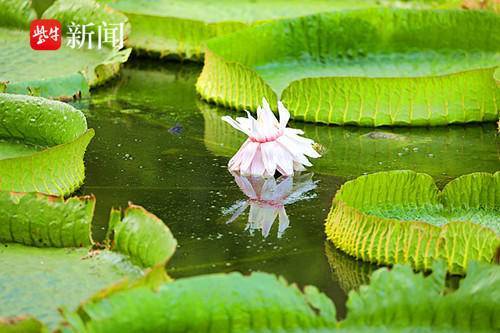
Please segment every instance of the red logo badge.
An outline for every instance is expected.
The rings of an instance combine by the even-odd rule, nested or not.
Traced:
[[[61,34],[61,25],[59,21],[54,19],[38,19],[32,21],[30,25],[30,45],[33,50],[56,50],[60,48],[62,39]]]

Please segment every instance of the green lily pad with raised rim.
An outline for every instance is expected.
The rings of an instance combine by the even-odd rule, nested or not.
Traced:
[[[328,238],[336,247],[357,258],[374,263],[387,265],[401,263],[409,263],[416,269],[430,270],[435,261],[443,260],[447,263],[448,271],[453,274],[463,274],[470,260],[492,262],[500,244],[500,171],[494,174],[482,173],[474,173],[462,176],[450,182],[440,192],[430,175],[408,171],[390,171],[366,175],[345,183],[335,195],[333,205],[325,225],[325,230]]]
[[[422,273],[415,274],[409,265],[396,265],[393,269],[381,268],[373,273],[370,284],[350,293],[347,303],[348,312],[346,320],[337,322],[335,317],[336,311],[331,301],[314,287],[307,285],[301,293],[295,285],[288,285],[285,280],[266,273],[254,273],[249,276],[243,276],[239,273],[205,275],[177,280],[166,285],[154,279],[128,287],[123,285],[101,294],[82,304],[76,312],[65,312],[66,323],[65,332],[134,332],[155,331],[182,332],[317,332],[458,332],[492,332],[500,328],[496,309],[500,304],[500,266],[472,263],[458,289],[453,291],[447,289],[445,282],[446,272],[445,265],[441,263],[433,266],[432,275],[425,277]]]
[[[130,205],[125,211],[122,219],[120,210],[112,210],[109,237],[105,249],[98,249],[91,237],[91,228],[95,204],[95,197],[73,197],[66,200],[34,193],[18,193],[0,192],[0,263],[3,269],[0,278],[0,315],[4,322],[21,315],[35,317],[54,329],[60,319],[58,308],[74,309],[80,302],[102,289],[126,277],[132,281],[142,276],[147,269],[157,266],[164,270],[164,266],[175,251],[176,241],[170,231],[162,221],[139,206]],[[164,273],[161,277],[165,282],[168,278]]]
[[[59,19],[62,26],[62,44],[60,49],[53,51],[38,51],[31,49],[29,28],[29,24],[32,19],[36,18],[30,2],[22,0],[18,5],[25,11],[15,10],[0,13],[0,81],[0,91],[18,94],[25,94],[65,100],[76,99],[89,94],[89,89],[104,83],[118,74],[122,63],[128,60],[131,49],[125,49],[118,51],[105,46],[100,49],[97,48],[97,37],[94,37],[94,45],[90,50],[87,43],[81,48],[72,48],[67,45],[67,27],[72,21],[77,24],[92,23],[99,25],[104,21],[108,24],[125,22],[124,39],[127,32],[127,17],[91,0],[79,1],[74,0],[66,1],[57,1],[45,11],[43,18]],[[12,6],[8,0],[0,0],[0,8]],[[18,25],[9,23],[17,16]],[[26,12],[32,13],[27,16]]]
[[[94,135],[93,129],[87,129],[87,122],[82,112],[65,103],[54,101],[39,97],[0,93],[0,145],[2,152],[0,156],[0,190],[20,192],[38,192],[55,195],[66,195],[71,193],[82,184],[84,177],[84,154],[88,144]]]
[[[269,23],[210,40],[207,44],[204,68],[197,82],[197,90],[205,100],[239,110],[246,109],[255,111],[264,96],[274,108],[280,98],[296,120],[319,123],[366,126],[400,125],[407,126],[429,126],[498,120],[500,94],[494,74],[500,63],[500,16],[485,11],[387,9],[380,8],[319,14]]]
[[[211,274],[179,279],[171,283],[159,283],[153,279],[148,282],[126,287],[110,288],[110,292],[103,292],[84,303],[74,312],[64,312],[67,332],[142,332],[153,331],[176,332],[258,332],[262,331],[277,332],[287,331],[302,332],[326,332],[334,328],[336,323],[335,310],[332,301],[314,287],[308,285],[302,293],[297,286],[288,284],[284,279],[265,273],[257,273],[247,276],[235,272],[227,274]]]
[[[372,172],[409,169],[429,174],[437,179],[438,183],[466,174],[478,171],[487,172],[497,172],[500,161],[500,141],[494,124],[459,125],[433,128],[420,128],[401,127],[376,129],[350,126],[320,126],[308,123],[296,122],[288,126],[303,130],[304,136],[312,139],[323,147],[321,152],[322,157],[314,160],[311,169],[314,173],[331,175],[351,179]],[[197,104],[204,117],[204,140],[206,148],[217,156],[232,157],[246,139],[244,134],[235,130],[220,118],[229,112],[201,101]]]
[[[391,269],[382,268],[374,272],[371,276],[369,285],[360,287],[359,291],[349,293],[347,304],[348,317],[339,324],[339,332],[365,332],[369,333],[390,332],[481,332],[485,333],[498,331],[500,327],[500,321],[497,316],[500,296],[500,266],[484,264],[473,262],[469,267],[465,278],[461,281],[458,289],[453,291],[447,288],[445,281],[446,273],[445,265],[433,265],[431,274],[426,277],[421,273],[415,274],[409,265],[397,265]]]
[[[353,8],[373,7],[380,3],[372,0],[356,1],[339,1],[315,0],[306,2],[293,0],[279,0],[267,1],[263,0],[221,1],[193,0],[189,1],[173,0],[150,1],[144,0],[103,0],[102,2],[123,13],[129,18],[132,29],[127,45],[140,53],[144,53],[161,57],[188,59],[198,61],[202,60],[206,41],[214,37],[223,35],[265,22],[285,18],[301,16],[320,12]]]

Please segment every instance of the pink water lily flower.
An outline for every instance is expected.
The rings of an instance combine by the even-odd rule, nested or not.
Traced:
[[[277,120],[265,98],[263,98],[262,107],[258,107],[256,119],[247,111],[248,118],[239,117],[235,120],[228,116],[221,117],[222,119],[238,130],[249,136],[239,150],[229,162],[228,167],[231,172],[238,172],[242,175],[273,177],[276,171],[286,176],[292,175],[296,171],[304,171],[306,166],[312,166],[307,157],[316,158],[321,156],[313,147],[315,141],[301,136],[304,131],[286,127],[291,115],[281,102],[278,102],[279,120]]]

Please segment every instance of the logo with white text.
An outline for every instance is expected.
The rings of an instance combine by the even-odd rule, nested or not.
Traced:
[[[30,45],[33,50],[56,50],[60,48],[61,44],[61,25],[58,20],[50,19],[39,19],[37,20],[33,20],[30,25]]]
[[[65,37],[67,46],[73,49],[79,49],[83,48],[90,49],[100,49],[104,47],[110,47],[114,49],[121,49],[124,45],[124,23],[115,23],[111,24],[104,22],[98,25],[93,23],[79,24],[72,22],[67,27]],[[61,24],[58,20],[52,19],[40,19],[31,21],[30,30],[30,45],[33,50],[56,50],[61,47],[62,39],[62,29]]]

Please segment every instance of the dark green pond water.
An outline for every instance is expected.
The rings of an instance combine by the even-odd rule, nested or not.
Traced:
[[[493,172],[499,169],[499,141],[494,124],[449,127],[432,129],[373,129],[333,127],[296,123],[290,126],[304,129],[306,135],[321,143],[325,149],[324,157],[316,161],[309,183],[300,180],[294,185],[316,187],[305,193],[290,197],[285,207],[290,221],[289,228],[278,238],[278,218],[265,238],[259,229],[251,233],[246,227],[249,216],[248,209],[231,224],[225,224],[230,217],[227,209],[247,198],[226,168],[230,156],[245,139],[219,121],[222,114],[235,112],[214,108],[199,100],[194,86],[201,67],[192,64],[136,62],[127,65],[119,79],[95,91],[89,105],[79,105],[87,115],[89,126],[97,131],[86,155],[86,181],[79,193],[94,193],[97,198],[97,221],[94,232],[96,239],[103,238],[110,207],[126,206],[129,201],[141,205],[161,218],[170,228],[179,242],[178,250],[168,266],[169,273],[176,278],[207,273],[237,271],[246,273],[257,270],[278,274],[299,285],[314,284],[335,301],[340,318],[345,315],[345,303],[347,292],[365,282],[372,267],[343,255],[326,242],[323,225],[335,193],[343,182],[365,173],[393,169],[410,169],[430,173],[441,186],[456,176],[475,171]]]

